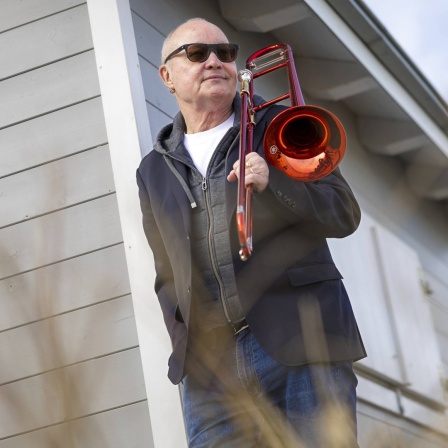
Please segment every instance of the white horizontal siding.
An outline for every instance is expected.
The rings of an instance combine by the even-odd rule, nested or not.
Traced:
[[[23,0],[19,1],[15,0],[2,0],[1,4],[0,25],[0,32],[11,29],[56,13],[77,5],[85,3],[85,0],[38,0]]]
[[[172,121],[172,119],[179,110],[177,103],[173,95],[171,95],[159,76],[158,67],[160,64],[160,55],[161,49],[165,36],[144,19],[136,14],[133,14],[133,24],[137,42],[142,79],[145,96],[147,103],[147,111],[152,135],[156,136],[161,128]],[[142,151],[143,156],[149,151],[149,147],[146,151]]]
[[[199,2],[191,2],[188,4],[179,0],[172,2],[168,1],[146,0],[131,0],[130,3],[132,11],[137,14],[152,26],[165,36],[176,26],[189,18],[198,16],[207,17],[199,13],[195,14],[197,10]],[[206,15],[206,6],[201,12]],[[138,38],[137,39],[137,45],[139,45]],[[160,53],[160,49],[158,49],[158,53]]]
[[[11,174],[67,156],[74,153],[107,143],[107,138],[104,121],[103,109],[100,97],[85,101],[78,104],[36,117],[31,120],[0,130],[0,142],[1,152],[0,177]]]
[[[146,103],[147,114],[150,121],[151,132],[156,135],[159,130],[166,125],[172,123],[172,118],[171,118],[163,112],[149,103]],[[142,157],[146,155],[152,148],[141,148]]]
[[[172,118],[176,115],[179,110],[179,108],[174,96],[169,92],[163,83],[159,75],[157,67],[151,64],[145,59],[141,57],[140,60],[143,84],[146,100],[154,107],[161,111],[172,121]]]
[[[133,349],[91,360],[1,386],[0,415],[0,439],[5,437],[38,429],[51,425],[116,408],[128,404],[146,399],[139,349]],[[59,446],[64,446],[63,441],[59,441]]]
[[[94,201],[89,201],[75,207],[70,207],[63,210],[12,226],[0,229],[0,240],[3,244],[0,248],[0,279],[43,266],[119,243],[122,238],[115,195],[110,195]]]
[[[26,26],[16,28],[6,33],[0,34],[0,53],[2,61],[0,68],[0,80],[70,56],[92,48],[90,29],[86,5],[81,5],[58,14],[33,22]]]
[[[65,423],[59,424],[18,436],[0,441],[0,448],[22,448],[26,447],[39,448],[95,448],[99,447],[116,448],[147,448],[151,446],[151,428],[149,424],[149,415],[146,401],[134,404],[75,420]],[[65,445],[61,445],[61,441],[65,441]]]
[[[125,256],[97,69],[86,2],[71,0],[2,0],[0,19],[0,98],[0,209],[4,212],[0,218],[0,334],[0,408],[0,448],[120,446],[151,447],[152,438],[128,273]]]
[[[0,129],[43,114],[57,110],[99,95],[99,87],[93,51],[90,51],[25,73],[5,80],[0,83],[0,96],[3,100],[0,104]]]
[[[127,349],[138,345],[132,303],[130,296],[125,296],[113,300],[48,319],[0,333],[0,363],[3,367],[0,371],[0,385],[80,362]]]
[[[165,35],[158,31],[159,28],[153,26],[154,22],[145,20],[140,16],[133,14],[133,21],[134,31],[138,47],[138,53],[156,68],[160,65],[161,54],[161,50],[165,36]]]
[[[130,290],[122,243],[114,246],[72,258],[10,277],[0,281],[0,332],[53,316],[65,313],[128,294]]]
[[[108,146],[106,145],[46,164],[37,167],[17,174],[0,179],[0,195],[2,195],[3,213],[0,217],[0,228],[9,225],[83,202],[87,200],[109,194],[114,191],[114,186]]]

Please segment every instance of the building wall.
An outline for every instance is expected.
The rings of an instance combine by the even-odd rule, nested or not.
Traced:
[[[0,0],[0,256],[0,448],[97,447],[152,447],[151,428],[122,236],[95,58],[86,3],[78,0]]]
[[[367,359],[357,364],[359,379],[359,406],[358,410],[360,441],[362,447],[388,447],[392,446],[441,447],[448,445],[448,424],[441,372],[448,367],[448,302],[448,283],[443,273],[448,269],[446,230],[446,215],[440,207],[417,198],[407,189],[402,166],[396,159],[371,155],[358,139],[357,120],[344,103],[331,102],[327,104],[308,96],[307,101],[329,108],[341,118],[347,131],[350,143],[342,168],[362,206],[364,218],[359,231],[348,239],[330,241],[334,257],[344,276],[369,354]],[[130,0],[151,132],[154,137],[160,128],[171,121],[178,110],[175,100],[159,79],[157,69],[160,64],[160,49],[166,35],[177,25],[190,17],[203,17],[219,25],[232,41],[241,43],[241,55],[246,55],[274,41],[268,34],[238,32],[222,19],[218,3],[199,0],[187,3],[180,1]],[[267,98],[282,90],[279,84],[261,84],[257,85],[261,94]],[[142,155],[146,154],[151,148],[142,148]],[[242,65],[245,58],[241,56],[237,64]],[[307,94],[307,85],[302,85],[303,90]]]

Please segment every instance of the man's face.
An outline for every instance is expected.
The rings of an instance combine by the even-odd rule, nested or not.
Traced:
[[[184,49],[171,58],[160,70],[162,78],[168,87],[174,87],[177,99],[181,103],[187,103],[194,106],[201,107],[213,106],[217,102],[223,101],[232,104],[236,89],[236,62],[225,63],[220,61],[214,52],[210,52],[208,59],[204,62],[191,62],[187,57]],[[167,55],[184,44],[195,43],[215,44],[228,42],[227,38],[219,28],[207,22],[201,21],[195,21],[186,24],[175,32],[171,39]]]

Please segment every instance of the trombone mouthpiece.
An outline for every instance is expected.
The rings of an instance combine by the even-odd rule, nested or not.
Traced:
[[[253,76],[251,71],[247,69],[243,69],[238,72],[238,81],[243,82],[249,82],[251,81]]]

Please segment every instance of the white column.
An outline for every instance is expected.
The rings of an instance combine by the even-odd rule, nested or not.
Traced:
[[[147,114],[129,0],[87,0],[107,131],[130,281],[150,415],[154,444],[154,448],[179,448],[186,447],[185,432],[178,388],[172,385],[167,378],[167,361],[170,350],[170,343],[153,287],[155,276],[153,257],[143,232],[135,173],[141,159],[141,148],[152,148],[152,139]]]

